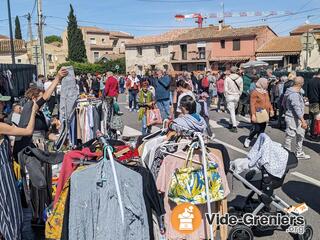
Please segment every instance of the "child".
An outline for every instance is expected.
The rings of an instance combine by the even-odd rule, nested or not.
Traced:
[[[138,104],[139,108],[138,115],[138,120],[141,121],[142,121],[142,130],[141,130],[143,135],[149,134],[151,131],[152,126],[147,126],[147,110],[151,108],[154,104],[154,100],[152,92],[148,89],[149,85],[148,81],[145,79],[144,79],[141,84],[141,89],[138,94]]]
[[[180,103],[181,115],[173,121],[175,123],[185,129],[203,133],[204,134],[208,134],[207,129],[207,125],[203,117],[200,116],[196,111],[197,106],[196,102],[191,96],[187,95],[181,99]]]

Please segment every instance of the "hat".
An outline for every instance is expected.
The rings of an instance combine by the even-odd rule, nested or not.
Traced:
[[[233,65],[230,69],[231,73],[237,73],[238,69],[238,67],[234,66]]]
[[[3,96],[1,93],[0,96],[0,101],[5,102],[6,101],[10,101],[11,100],[11,96]]]

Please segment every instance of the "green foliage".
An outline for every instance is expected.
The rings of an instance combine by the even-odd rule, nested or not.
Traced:
[[[71,4],[70,5],[70,10],[68,18],[68,24],[67,31],[68,37],[67,35],[68,43],[68,60],[70,61],[81,62],[85,62],[87,58],[85,46],[82,33],[80,29],[79,30],[76,17],[74,14],[74,10]]]
[[[49,44],[54,42],[58,42],[62,43],[62,38],[60,36],[54,35],[49,35],[51,36],[46,36],[44,40],[45,42],[45,43]]]
[[[82,74],[92,73],[90,74],[101,73],[106,73],[107,71],[111,71],[115,73],[119,73],[121,74],[125,73],[125,61],[123,57],[122,59],[112,60],[114,61],[109,61],[106,63],[94,63],[96,64],[88,63],[82,63],[71,61],[63,63],[58,66],[57,71],[62,67],[65,66],[73,66],[75,71],[76,76],[77,75]],[[117,64],[119,66],[119,70],[118,71],[114,68]]]
[[[20,24],[19,18],[20,17],[16,16],[15,21],[15,39],[22,39],[21,27]]]

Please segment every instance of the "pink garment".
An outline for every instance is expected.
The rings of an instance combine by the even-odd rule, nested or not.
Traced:
[[[73,150],[65,154],[64,157],[61,169],[59,176],[57,188],[54,201],[54,207],[58,200],[61,192],[65,184],[72,174],[75,169],[76,169],[78,165],[73,163],[74,160],[86,159],[90,160],[94,158],[97,158],[101,156],[101,153],[97,152],[91,152],[89,148],[84,148],[80,151],[81,150]]]
[[[223,93],[224,91],[224,79],[221,78],[216,81],[217,92],[219,93]]]
[[[175,231],[171,224],[171,217],[173,208],[177,205],[168,199],[168,193],[172,175],[177,168],[185,167],[185,160],[169,155],[164,158],[162,165],[161,165],[159,174],[157,180],[157,187],[159,191],[165,193],[164,204],[166,215],[165,213],[166,235],[166,239],[184,239],[188,240],[203,239],[210,239],[209,225],[205,223],[205,213],[207,213],[207,204],[197,205],[202,215],[202,222],[198,230],[189,235],[184,235],[179,233]],[[211,159],[216,159],[216,163],[218,164],[218,171],[221,177],[224,190],[225,198],[230,192],[226,176],[224,169],[223,160],[219,158],[214,156],[210,152]],[[195,161],[201,162],[201,155],[195,154],[192,159]],[[188,153],[180,151],[175,154],[186,158]],[[214,201],[211,205],[212,213],[215,209],[215,205]]]

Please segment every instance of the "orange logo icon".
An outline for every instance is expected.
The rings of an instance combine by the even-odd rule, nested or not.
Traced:
[[[200,226],[201,222],[201,213],[199,209],[195,205],[188,203],[182,203],[184,204],[177,205],[173,210],[171,217],[171,223],[174,229],[178,232],[182,234],[190,234],[197,230]]]

